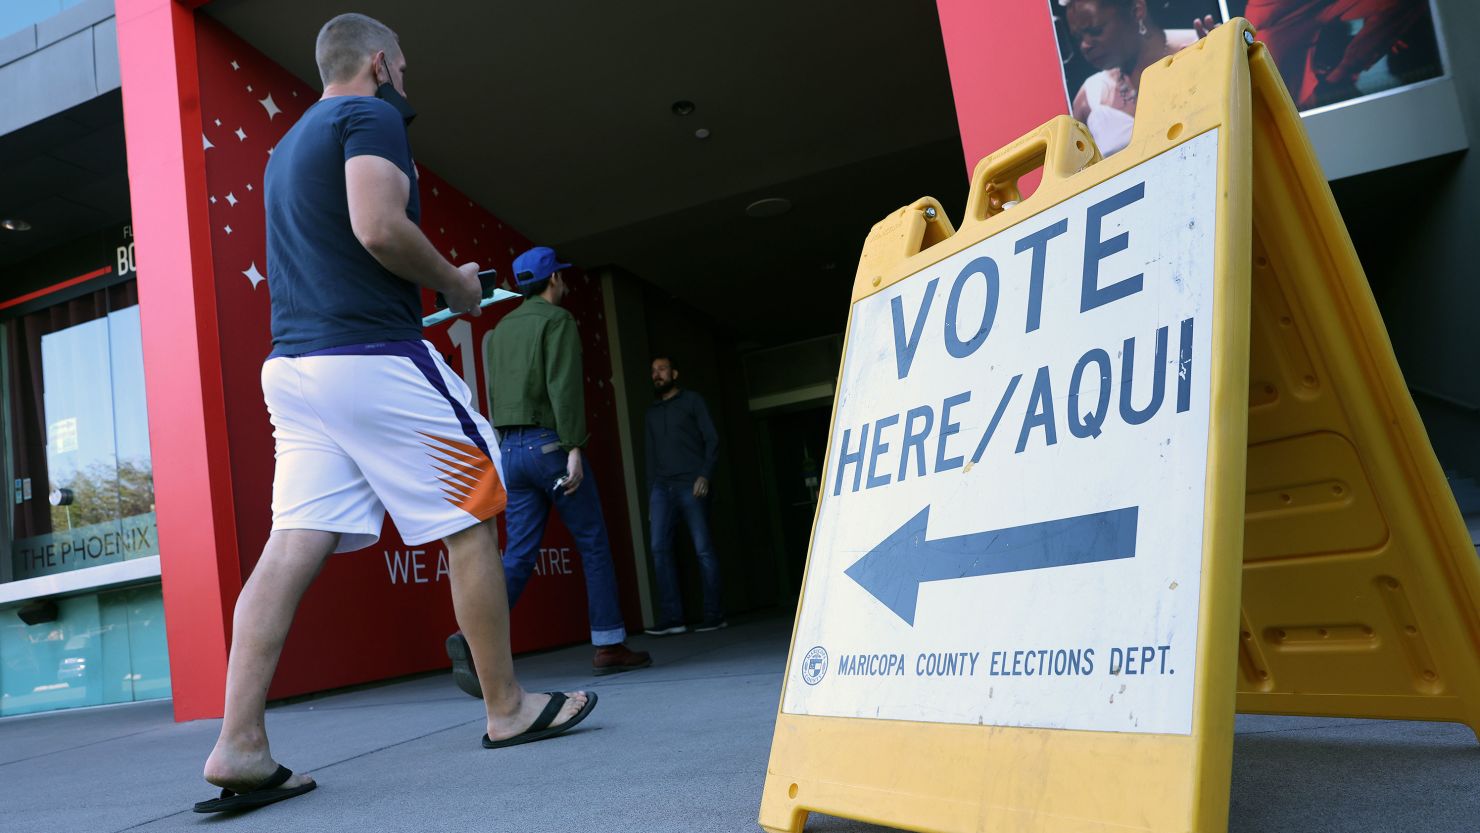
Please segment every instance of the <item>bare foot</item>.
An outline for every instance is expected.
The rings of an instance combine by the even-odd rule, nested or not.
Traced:
[[[203,774],[207,782],[240,794],[249,791],[260,785],[275,773],[278,765],[272,758],[266,743],[249,746],[230,743],[223,736],[217,743],[206,763]],[[279,788],[290,789],[315,781],[307,773],[296,772]]]
[[[488,738],[495,741],[506,739],[522,733],[530,727],[550,702],[549,694],[524,692],[519,708],[510,714],[497,717],[490,715],[487,726]],[[587,692],[565,692],[567,700],[552,723],[551,727],[557,727],[567,722],[585,707],[588,700]]]

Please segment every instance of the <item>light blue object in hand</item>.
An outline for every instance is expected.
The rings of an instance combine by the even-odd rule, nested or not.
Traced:
[[[434,326],[452,318],[459,314],[447,307],[422,318],[423,328]],[[479,307],[486,307],[507,299],[519,297],[517,293],[501,288],[493,289],[492,295],[482,298]]]

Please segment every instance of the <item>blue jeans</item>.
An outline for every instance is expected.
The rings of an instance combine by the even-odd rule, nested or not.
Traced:
[[[586,580],[590,629],[594,646],[622,644],[627,635],[621,610],[609,543],[593,471],[584,459],[584,481],[571,496],[552,488],[556,480],[566,474],[567,452],[559,447],[558,434],[545,428],[517,428],[499,431],[508,502],[506,512],[508,540],[503,559],[510,609],[517,603],[534,569],[552,504],[576,542]]]
[[[659,594],[658,626],[664,628],[684,624],[684,619],[677,570],[672,547],[675,526],[681,514],[690,533],[702,575],[703,599],[703,624],[714,624],[723,620],[720,567],[709,528],[707,499],[694,496],[692,482],[659,481],[652,486],[650,497],[650,517],[653,554]]]

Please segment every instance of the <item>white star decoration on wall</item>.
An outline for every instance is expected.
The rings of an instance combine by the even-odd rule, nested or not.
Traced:
[[[234,60],[230,63],[234,71],[239,70],[239,65],[237,61]]]
[[[243,129],[239,127],[235,132],[240,141],[245,141],[246,135]]]
[[[229,235],[233,232],[233,231],[230,225],[228,225],[224,227],[224,229],[225,233]]]
[[[276,105],[270,93],[265,98],[258,101],[266,110],[270,120],[283,111]]]
[[[252,262],[248,270],[243,271],[242,274],[250,280],[254,289],[266,278],[258,270],[254,262]]]
[[[234,197],[234,193],[229,192],[226,196],[227,203],[233,207],[240,201]]]
[[[204,134],[202,134],[203,144],[203,149],[207,150],[215,147]]]

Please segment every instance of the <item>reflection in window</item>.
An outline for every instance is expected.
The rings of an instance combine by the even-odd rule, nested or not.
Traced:
[[[56,621],[28,626],[15,615],[15,608],[0,608],[0,717],[63,708],[130,702],[168,697],[171,689],[161,586],[155,585],[59,599],[60,615]]]
[[[135,282],[128,282],[23,317],[7,325],[13,472],[12,579],[29,578],[158,554],[154,517],[154,498],[146,412],[139,312]]]

